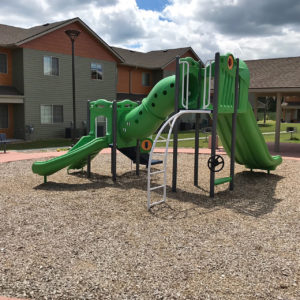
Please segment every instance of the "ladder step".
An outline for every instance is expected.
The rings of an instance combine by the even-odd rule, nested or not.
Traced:
[[[161,171],[150,172],[150,176],[151,175],[157,174],[164,173],[164,170],[159,170]]]
[[[159,200],[161,201],[154,202],[149,205],[149,209],[150,208],[156,205],[160,204],[165,203],[165,200]]]
[[[152,165],[161,164],[164,162],[161,160],[156,160],[152,159],[151,164]]]
[[[232,180],[232,178],[230,177],[226,177],[222,178],[219,178],[215,180],[214,185],[219,185],[224,183],[231,182]]]
[[[149,189],[152,190],[153,190],[165,187],[165,185],[159,185],[161,186],[156,186]]]

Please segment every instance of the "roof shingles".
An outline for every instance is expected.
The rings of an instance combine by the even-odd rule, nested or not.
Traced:
[[[56,27],[68,22],[72,21],[74,19],[69,19],[71,20],[67,20],[39,26],[32,27],[27,29],[16,27],[0,24],[0,46],[13,46],[26,40],[26,39],[34,37],[34,36],[48,31]]]
[[[250,89],[259,89],[282,88],[300,88],[300,57],[290,57],[288,58],[265,59],[257,60],[251,60],[245,61],[249,69],[250,73]]]
[[[164,50],[152,51],[146,53],[142,52],[115,47],[110,47],[122,56],[125,60],[124,64],[131,66],[137,66],[143,68],[151,69],[155,69],[162,68],[174,60],[177,55],[181,56],[187,52],[187,51],[191,50],[193,51],[191,47],[180,48],[174,49],[168,49]]]

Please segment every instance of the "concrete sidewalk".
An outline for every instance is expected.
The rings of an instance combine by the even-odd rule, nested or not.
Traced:
[[[60,156],[66,153],[68,151],[46,151],[32,152],[32,150],[28,151],[29,152],[23,151],[17,151],[11,150],[4,153],[0,153],[0,163],[4,163],[22,160],[27,160],[47,158],[51,158]],[[179,148],[177,153],[189,153],[193,154],[194,153],[194,149],[190,148]],[[203,148],[199,150],[200,155],[201,154],[210,154],[210,149]],[[100,154],[108,154],[112,153],[110,148],[106,148],[101,151]],[[163,148],[158,148],[154,150],[157,153],[162,153],[166,150]],[[217,149],[217,153],[220,154],[226,154],[223,148],[219,148],[221,149]],[[173,153],[173,149],[169,149],[169,153]]]
[[[22,160],[26,160],[47,158],[51,158],[60,156],[66,153],[66,151],[45,151],[37,150],[37,152],[31,152],[35,150],[27,151],[29,152],[23,151],[18,151],[10,150],[5,153],[0,152],[0,163],[4,163]],[[280,154],[284,159],[300,160],[300,144],[282,143],[281,145],[281,149],[280,153],[276,153],[273,151],[274,145],[272,144],[268,144],[268,147],[272,155],[276,155]],[[188,153],[193,154],[195,149],[189,148],[179,148],[178,151],[180,153]],[[199,154],[206,154],[210,156],[211,150],[207,148],[199,148]],[[216,150],[216,154],[225,155],[226,153],[222,147],[221,147]],[[111,148],[106,148],[101,151],[100,154],[107,154],[111,153]],[[163,148],[156,148],[154,152],[161,153],[166,150]],[[169,148],[169,153],[173,152],[173,148]]]

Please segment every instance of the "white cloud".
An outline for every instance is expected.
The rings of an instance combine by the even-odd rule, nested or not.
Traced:
[[[214,0],[170,0],[162,12],[139,9],[135,0],[77,0],[63,1],[11,0],[1,4],[1,10],[0,23],[23,27],[29,27],[49,22],[58,21],[78,16],[109,44],[122,47],[129,46],[142,51],[190,46],[194,49],[203,60],[213,57],[215,51],[230,52],[244,59],[289,56],[295,56],[300,54],[299,31],[300,25],[298,21],[300,6],[296,0],[287,0],[283,6],[281,0],[228,0],[224,1]]]

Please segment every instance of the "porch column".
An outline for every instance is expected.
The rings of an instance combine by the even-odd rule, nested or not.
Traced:
[[[277,93],[276,100],[276,118],[275,135],[275,139],[274,150],[275,152],[279,152],[280,150],[280,134],[281,116],[281,109],[282,111],[281,105],[281,101],[282,95],[281,93]]]
[[[254,98],[254,106],[253,108],[256,121],[258,120],[258,97],[255,93]]]

